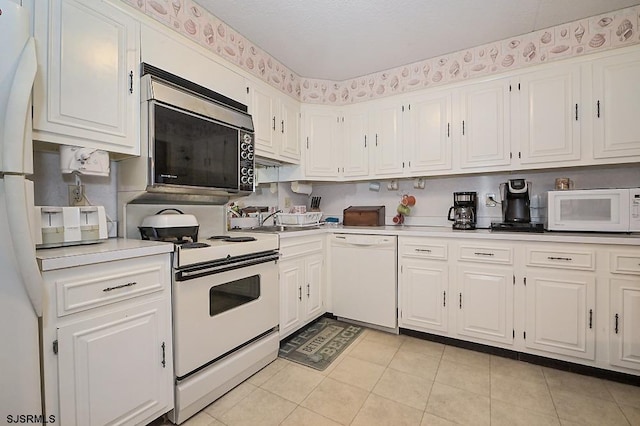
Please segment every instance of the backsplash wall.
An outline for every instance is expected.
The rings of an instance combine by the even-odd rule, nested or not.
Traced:
[[[620,167],[564,169],[518,173],[501,173],[465,176],[425,178],[425,189],[414,189],[414,179],[398,180],[398,190],[390,191],[386,188],[389,181],[372,181],[380,183],[380,190],[376,192],[369,189],[369,182],[349,183],[313,183],[313,191],[311,196],[322,196],[320,207],[325,216],[332,216],[342,218],[342,213],[345,208],[352,205],[384,205],[386,209],[386,224],[391,225],[398,205],[403,194],[415,195],[417,201],[410,214],[405,219],[405,224],[421,226],[451,226],[446,216],[453,199],[452,192],[467,191],[476,191],[478,195],[478,227],[488,227],[492,221],[502,221],[500,205],[493,207],[486,207],[484,202],[486,193],[494,193],[499,201],[499,185],[509,179],[524,178],[532,183],[532,221],[543,220],[545,215],[544,210],[536,207],[545,205],[544,193],[554,188],[556,177],[567,177],[573,180],[576,189],[624,187],[640,187],[640,167],[634,166],[618,166]],[[270,194],[269,185],[265,185],[260,196],[252,195],[239,200],[246,205],[256,205],[258,199],[262,205],[276,205],[280,208],[284,208],[283,198],[293,195],[297,198],[291,202],[309,205],[310,196],[291,193],[290,183],[279,183],[279,194]]]

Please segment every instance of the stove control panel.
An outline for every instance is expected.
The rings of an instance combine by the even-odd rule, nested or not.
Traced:
[[[252,133],[244,132],[240,132],[240,153],[239,176],[239,189],[242,191],[253,191],[254,185],[254,167],[255,163],[254,142],[254,138]]]

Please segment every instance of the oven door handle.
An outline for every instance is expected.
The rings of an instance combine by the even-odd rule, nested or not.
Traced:
[[[187,269],[175,272],[175,281],[185,281],[205,276],[212,275],[224,272],[275,261],[279,259],[280,255],[278,252],[273,254],[256,258],[239,260],[228,263],[219,264],[208,266],[200,266],[196,268]]]

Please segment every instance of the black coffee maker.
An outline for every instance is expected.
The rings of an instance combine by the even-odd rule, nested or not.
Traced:
[[[448,220],[453,221],[453,229],[471,230],[476,229],[477,196],[476,192],[453,192],[454,204],[449,210],[448,215]]]
[[[530,183],[522,179],[512,179],[507,182],[500,185],[501,193],[503,217],[505,223],[531,223],[530,206]]]

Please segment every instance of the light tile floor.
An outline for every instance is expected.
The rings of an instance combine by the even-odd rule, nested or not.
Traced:
[[[640,425],[640,388],[596,378],[584,376],[405,336],[399,336],[368,329],[323,372],[279,358],[183,424],[188,426],[249,425],[321,426],[340,425],[366,426],[381,425],[449,425],[454,424],[487,425]]]

